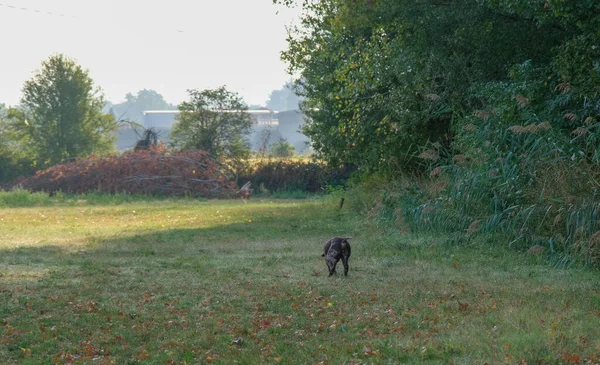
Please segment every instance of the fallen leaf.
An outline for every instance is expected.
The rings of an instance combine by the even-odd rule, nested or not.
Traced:
[[[365,346],[363,348],[363,353],[368,356],[371,356],[375,355],[376,352],[373,350]]]

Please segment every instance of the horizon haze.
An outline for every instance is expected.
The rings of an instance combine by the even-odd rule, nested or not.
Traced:
[[[169,4],[139,0],[92,2],[82,2],[74,0],[0,0],[0,33],[11,35],[3,38],[5,50],[18,50],[0,60],[0,103],[15,105],[20,101],[23,83],[32,77],[43,61],[54,54],[61,53],[77,61],[84,69],[88,69],[97,86],[101,87],[107,101],[114,103],[122,102],[126,94],[148,88],[157,91],[170,103],[177,104],[187,98],[187,89],[208,89],[224,85],[241,95],[246,103],[264,105],[271,91],[279,89],[290,79],[280,58],[280,52],[286,48],[286,25],[290,25],[299,15],[298,11],[273,5],[271,0],[229,0],[192,2],[185,0],[172,0]]]

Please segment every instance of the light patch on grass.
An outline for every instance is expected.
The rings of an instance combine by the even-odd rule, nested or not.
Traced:
[[[0,264],[0,282],[22,281],[27,280],[38,280],[44,277],[51,270],[44,266],[36,268],[31,265],[14,265]]]

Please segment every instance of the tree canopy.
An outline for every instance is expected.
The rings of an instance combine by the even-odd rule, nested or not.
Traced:
[[[197,90],[188,90],[189,100],[182,102],[179,107],[180,113],[173,127],[171,134],[171,146],[183,150],[203,150],[214,156],[237,159],[248,155],[250,150],[246,138],[252,128],[252,117],[247,113],[246,105],[239,95],[227,90],[224,86],[217,89]]]
[[[275,157],[290,157],[294,156],[295,152],[295,147],[284,138],[280,137],[278,140],[270,145],[269,155]]]
[[[407,0],[304,0],[299,4],[305,9],[301,26],[291,29],[287,49],[283,54],[291,73],[300,75],[301,94],[306,98],[303,109],[311,120],[304,132],[311,137],[315,151],[328,160],[354,162],[366,169],[385,170],[410,169],[418,167],[420,150],[429,143],[451,147],[457,121],[481,107],[482,100],[475,97],[477,88],[490,83],[511,81],[513,66],[527,62],[540,71],[539,78],[556,85],[564,81],[576,86],[579,91],[597,92],[600,48],[598,38],[600,4],[595,1],[566,2],[558,0],[479,0],[427,1]],[[276,1],[288,5],[297,3],[290,0]]]
[[[281,111],[298,110],[301,100],[296,93],[294,89],[294,84],[291,82],[287,82],[282,88],[277,90],[273,90],[270,94],[266,104],[266,107],[271,110],[277,111]]]
[[[70,158],[87,156],[93,153],[103,153],[113,150],[114,137],[112,133],[116,127],[113,116],[101,113],[105,102],[101,90],[95,86],[87,70],[85,70],[73,60],[61,54],[51,57],[42,63],[41,69],[35,72],[34,76],[24,84],[20,107],[9,110],[10,124],[9,128],[13,134],[15,143],[30,151],[38,167],[48,166]]]
[[[0,103],[0,184],[7,182],[20,176],[30,174],[33,170],[33,164],[34,162],[28,153],[26,144],[19,140],[8,118],[9,109],[5,105]]]
[[[141,123],[143,118],[143,112],[149,110],[176,110],[177,106],[168,103],[161,94],[154,90],[143,89],[143,90],[138,91],[136,95],[129,93],[125,96],[125,101],[118,104],[110,104],[109,107],[112,111],[112,113],[117,119]]]

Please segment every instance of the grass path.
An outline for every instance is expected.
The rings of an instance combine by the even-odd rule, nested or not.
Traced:
[[[585,363],[584,359],[600,362],[600,276],[598,272],[557,270],[522,255],[499,248],[447,246],[437,237],[383,236],[364,227],[350,212],[338,212],[328,200],[292,201],[254,201],[246,204],[240,201],[178,202],[163,201],[101,206],[65,206],[0,209],[0,363],[36,364],[49,363],[129,364],[265,363],[300,364],[310,363],[515,364],[524,359],[529,364]],[[326,265],[320,255],[323,241],[340,233],[354,236],[349,277],[327,277]]]

